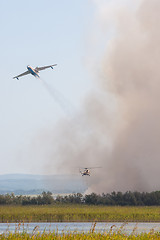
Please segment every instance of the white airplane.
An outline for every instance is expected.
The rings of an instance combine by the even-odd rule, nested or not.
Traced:
[[[21,77],[25,75],[31,74],[36,77],[40,78],[39,73],[38,75],[39,71],[44,70],[47,68],[52,68],[53,70],[53,66],[56,66],[58,64],[54,64],[52,65],[41,67],[36,67],[35,69],[28,65],[27,68],[28,70],[25,72],[21,74],[14,77],[13,78],[14,80],[16,78],[18,81],[20,76]]]

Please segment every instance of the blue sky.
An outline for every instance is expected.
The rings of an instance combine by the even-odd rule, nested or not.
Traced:
[[[86,66],[86,59],[87,41],[94,16],[94,6],[91,0],[81,0],[77,1],[73,0],[62,0],[58,1],[52,0],[41,1],[43,0],[25,1],[16,0],[2,1],[0,3],[0,27],[1,31],[0,46],[1,53],[0,64],[1,68],[0,87],[0,159],[1,163],[0,174],[13,173],[33,173],[30,167],[23,163],[24,156],[27,146],[41,129],[48,128],[58,122],[61,118],[65,118],[66,113],[63,110],[48,93],[39,80],[30,75],[23,77],[18,81],[13,79],[14,76],[26,71],[26,66],[30,65],[34,67],[57,63],[58,64],[53,71],[49,69],[40,73],[41,76],[51,87],[55,88],[78,110],[82,104],[83,100],[92,87],[91,78]],[[41,173],[43,169],[37,168],[37,173]]]

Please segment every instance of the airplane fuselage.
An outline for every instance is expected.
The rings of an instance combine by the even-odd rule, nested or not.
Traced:
[[[34,76],[40,78],[40,77],[37,70],[32,68],[31,66],[27,66],[28,71]]]

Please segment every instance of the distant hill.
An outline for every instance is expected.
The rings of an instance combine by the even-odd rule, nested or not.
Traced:
[[[19,174],[6,174],[4,175],[0,175],[0,194],[13,193],[16,195],[31,195],[40,194],[44,191],[49,191],[53,193],[53,194],[64,193],[83,193],[87,188],[85,185],[81,176],[71,175],[41,175]]]

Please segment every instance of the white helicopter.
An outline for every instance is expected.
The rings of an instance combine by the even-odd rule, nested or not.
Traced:
[[[102,167],[91,167],[89,168],[79,168],[79,172],[80,172],[82,176],[90,176],[90,169],[100,168]]]

